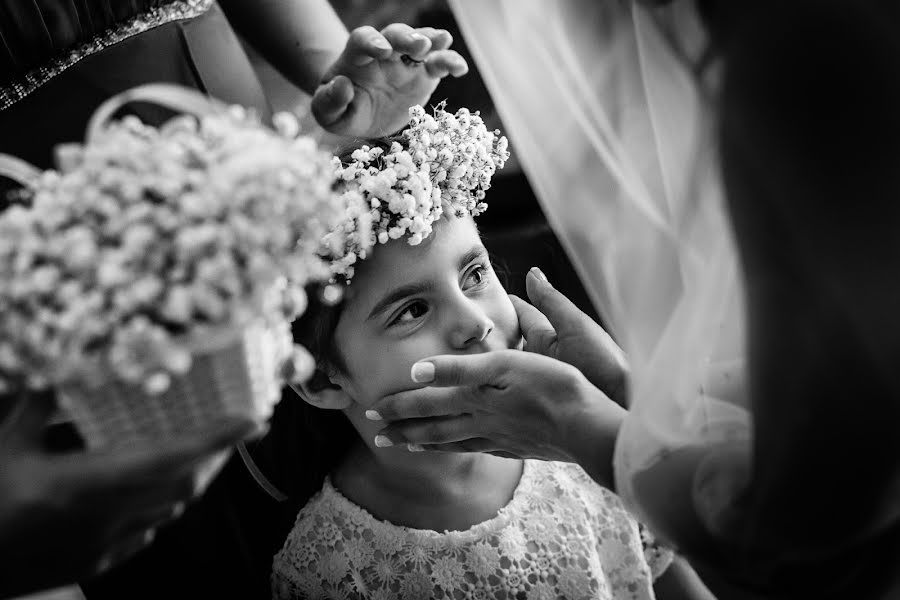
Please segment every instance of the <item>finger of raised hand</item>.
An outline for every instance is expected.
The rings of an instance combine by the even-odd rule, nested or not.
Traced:
[[[557,334],[547,317],[535,307],[514,295],[509,295],[518,317],[520,328],[526,343],[526,350],[548,355],[553,354],[549,352],[557,341]]]
[[[466,388],[419,388],[385,396],[373,405],[365,414],[369,419],[391,421],[432,417],[454,416],[468,412],[471,405],[471,395]]]
[[[471,415],[461,415],[452,417],[417,419],[412,419],[393,423],[379,432],[378,436],[389,439],[394,445],[406,443],[418,445],[431,444],[444,444],[466,440],[479,435],[479,421]]]
[[[457,77],[464,75],[468,72],[468,65],[464,58],[458,53],[452,50],[442,50],[429,53],[425,65],[427,74],[431,77],[436,78],[442,78],[450,75]]]
[[[354,97],[354,90],[352,82],[347,76],[337,75],[327,83],[319,86],[316,90],[311,101],[311,110],[318,123],[323,126],[329,126],[344,117]]]
[[[355,29],[350,33],[347,43],[339,61],[355,67],[363,66],[377,59],[382,60],[389,58],[395,49],[386,37],[371,26],[363,26]]]
[[[429,37],[407,25],[402,23],[393,23],[382,29],[381,32],[384,37],[390,44],[395,52],[407,55],[417,60],[423,59],[428,52],[432,49],[432,41]]]
[[[453,44],[453,36],[447,30],[428,27],[421,27],[416,29],[417,32],[429,38],[431,42],[431,51],[445,50]]]

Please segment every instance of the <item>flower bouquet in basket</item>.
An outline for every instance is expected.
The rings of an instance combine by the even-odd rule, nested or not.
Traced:
[[[291,338],[290,322],[306,308],[305,285],[328,278],[328,267],[316,253],[323,236],[341,217],[342,209],[333,190],[332,156],[298,133],[296,120],[279,114],[270,128],[242,109],[218,107],[198,116],[183,114],[156,128],[129,117],[114,122],[104,117],[91,125],[86,143],[58,148],[58,170],[32,173],[27,189],[27,202],[0,214],[0,385],[9,394],[51,387],[90,447],[155,442],[170,436],[199,431],[221,414],[244,415],[259,422],[269,416],[288,377],[308,377],[313,361]],[[165,89],[166,104],[186,91]],[[199,98],[184,96],[196,105]]]

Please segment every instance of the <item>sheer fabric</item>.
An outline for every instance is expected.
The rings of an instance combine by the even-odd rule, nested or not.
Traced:
[[[407,600],[454,598],[507,599],[653,599],[652,583],[672,561],[672,552],[656,544],[651,535],[640,527],[615,495],[595,484],[579,467],[569,464],[526,461],[522,477],[511,501],[496,516],[465,531],[443,532],[406,528],[380,520],[346,498],[327,479],[323,488],[301,511],[294,526],[273,563],[273,597],[279,599],[359,598],[372,599],[397,598]]]
[[[499,111],[512,145],[551,223],[568,252],[606,325],[628,355],[633,375],[633,402],[617,445],[615,463],[617,490],[660,535],[695,541],[708,535],[704,530],[678,531],[693,521],[685,512],[697,510],[705,529],[714,531],[742,486],[711,450],[724,444],[745,462],[751,437],[749,417],[741,391],[744,365],[743,301],[738,261],[724,207],[711,133],[711,109],[691,66],[701,56],[707,40],[690,3],[682,2],[651,12],[630,2],[495,0],[476,2],[451,0],[451,6]],[[687,505],[669,502],[673,494]]]

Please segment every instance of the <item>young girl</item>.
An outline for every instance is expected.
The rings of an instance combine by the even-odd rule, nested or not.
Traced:
[[[273,562],[272,585],[274,598],[501,598],[654,598],[653,582],[672,561],[672,553],[655,547],[615,495],[594,483],[577,465],[510,459],[490,455],[418,452],[416,447],[390,447],[390,441],[375,436],[380,424],[366,418],[366,409],[382,396],[413,387],[409,369],[420,358],[436,354],[486,352],[523,346],[515,309],[492,268],[473,218],[485,208],[483,198],[492,174],[507,158],[506,140],[486,131],[478,116],[462,110],[453,116],[438,108],[433,118],[416,106],[403,146],[396,141],[385,149],[362,146],[338,172],[347,187],[348,215],[347,225],[327,239],[336,275],[347,283],[340,306],[310,306],[294,332],[316,359],[317,373],[298,393],[309,404],[309,436],[321,438],[327,472],[320,472],[318,490],[302,509]]]

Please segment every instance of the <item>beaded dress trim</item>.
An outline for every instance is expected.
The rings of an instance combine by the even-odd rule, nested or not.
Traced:
[[[0,87],[0,111],[8,108],[35,91],[52,79],[85,58],[127,39],[163,25],[176,21],[194,18],[203,14],[213,6],[215,0],[179,0],[168,4],[153,8],[126,21],[114,28],[100,34],[40,67],[30,71],[11,83]]]

